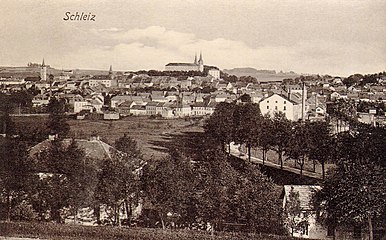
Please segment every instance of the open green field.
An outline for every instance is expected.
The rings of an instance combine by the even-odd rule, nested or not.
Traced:
[[[116,239],[145,240],[215,240],[219,239],[226,240],[247,240],[251,239],[274,240],[288,240],[293,238],[285,236],[279,236],[262,234],[246,233],[216,232],[212,235],[206,231],[186,230],[169,230],[142,228],[108,227],[110,226],[88,226],[47,223],[6,222],[0,222],[0,237],[6,237],[6,239],[11,237],[24,238],[34,238],[56,240],[62,240],[66,239],[75,240],[92,240],[107,239],[112,240]]]
[[[97,120],[72,120],[68,121],[71,127],[70,135],[79,138],[86,138],[92,134],[96,134],[112,145],[116,139],[126,134],[136,140],[143,153],[145,158],[165,156],[167,148],[154,143],[164,142],[166,145],[172,139],[172,135],[179,134],[183,132],[192,132],[203,131],[202,127],[199,126],[199,122],[191,120],[179,119],[151,119],[146,116],[139,116],[137,117],[128,117],[124,119],[115,121]]]

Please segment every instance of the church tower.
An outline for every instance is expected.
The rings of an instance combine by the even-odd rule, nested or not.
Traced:
[[[202,54],[200,51],[200,57],[198,62],[199,66],[199,71],[203,72],[204,70],[204,63],[202,58]]]
[[[112,67],[112,65],[110,65],[109,74],[108,75],[109,79],[113,79],[114,77]]]
[[[41,64],[41,69],[40,73],[41,81],[46,81],[47,79],[47,68],[45,64],[44,58],[43,57],[42,66]]]

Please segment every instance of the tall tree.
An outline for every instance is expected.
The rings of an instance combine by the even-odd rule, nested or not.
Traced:
[[[68,133],[70,129],[69,125],[66,121],[66,115],[65,117],[66,108],[65,101],[63,100],[58,100],[58,99],[54,97],[55,98],[51,98],[47,108],[49,115],[47,123],[47,128],[49,132],[49,134],[53,135],[57,135],[61,138],[66,136]]]
[[[116,149],[122,152],[126,153],[129,158],[140,158],[142,157],[141,152],[136,141],[125,133],[124,135],[116,140],[114,145]]]
[[[157,212],[163,228],[166,228],[166,217],[168,213],[176,214],[185,217],[187,213],[188,203],[191,194],[194,192],[192,187],[194,186],[195,178],[192,171],[192,166],[189,159],[182,157],[176,152],[172,155],[159,160],[156,160],[144,166],[142,178],[142,188],[144,195],[150,202]]]
[[[310,139],[308,139],[310,149],[309,154],[309,158],[313,160],[314,172],[315,170],[315,160],[321,164],[322,170],[322,175],[324,180],[325,176],[325,164],[328,162],[333,162],[336,155],[335,138],[332,137],[330,133],[330,128],[328,122],[321,122],[313,122],[309,124],[309,135]]]
[[[99,175],[99,181],[97,187],[96,194],[96,198],[99,203],[105,204],[113,209],[113,223],[119,226],[121,225],[121,221],[120,216],[121,209],[128,195],[134,192],[133,184],[135,181],[135,176],[131,169],[123,162],[113,158],[114,159],[107,159],[103,161],[102,170]]]
[[[258,134],[259,129],[258,127],[261,123],[262,118],[258,104],[250,103],[245,103],[247,104],[237,105],[233,114],[234,133],[234,137],[235,143],[242,144],[246,144],[248,152],[248,160],[251,161],[251,151],[252,145],[256,145],[256,139]]]
[[[261,122],[257,127],[257,134],[254,136],[256,137],[254,145],[260,148],[261,148],[263,156],[262,155],[263,164],[264,166],[264,163],[267,158],[267,153],[270,148],[273,144],[272,143],[271,132],[272,134],[273,123],[272,119],[267,115],[266,115],[261,118]]]
[[[386,188],[386,175],[384,161],[384,155],[386,146],[385,131],[383,128],[375,128],[367,126],[358,125],[354,131],[339,134],[337,141],[337,148],[338,150],[336,162],[337,167],[334,172],[327,177],[320,192],[315,197],[317,205],[323,205],[327,213],[324,220],[334,224],[359,224],[368,225],[370,239],[373,239],[373,229],[374,221],[378,219],[381,215],[386,213],[386,200],[385,196]]]
[[[234,123],[233,114],[236,108],[236,104],[232,103],[221,102],[217,106],[214,112],[207,121],[204,126],[205,131],[222,144],[224,152],[226,149],[226,144],[230,144],[234,139]]]
[[[30,182],[34,181],[34,164],[28,156],[27,146],[16,138],[4,137],[6,138],[0,138],[0,201],[5,203],[7,209],[6,214],[6,220],[10,221],[13,207],[25,200],[30,188]]]
[[[280,165],[282,169],[283,167],[283,156],[288,145],[288,142],[290,138],[290,132],[292,128],[291,121],[286,118],[284,114],[280,113],[275,113],[271,130],[271,136],[272,140],[271,145],[272,143],[271,149],[275,151],[278,155],[278,162]]]
[[[323,184],[323,189],[315,195],[317,206],[323,206],[327,214],[323,216],[322,222],[336,226],[339,224],[345,224],[349,225],[353,224],[362,226],[367,224],[369,232],[370,239],[373,239],[373,232],[374,220],[384,218],[386,202],[385,194],[386,190],[386,174],[385,169],[373,163],[361,164],[356,163],[348,168],[340,167],[332,174],[329,176]]]

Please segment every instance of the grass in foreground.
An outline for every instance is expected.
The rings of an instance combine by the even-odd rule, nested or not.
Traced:
[[[246,240],[251,239],[274,240],[288,240],[294,238],[282,236],[240,233],[220,232],[216,232],[213,236],[208,233],[203,231],[185,230],[169,230],[142,228],[122,228],[103,226],[91,226],[69,225],[50,223],[9,222],[0,222],[0,236],[11,237],[21,237],[47,239],[62,239],[81,240],[86,239],[90,240],[109,239],[157,240],[214,240],[218,239],[227,240]]]

